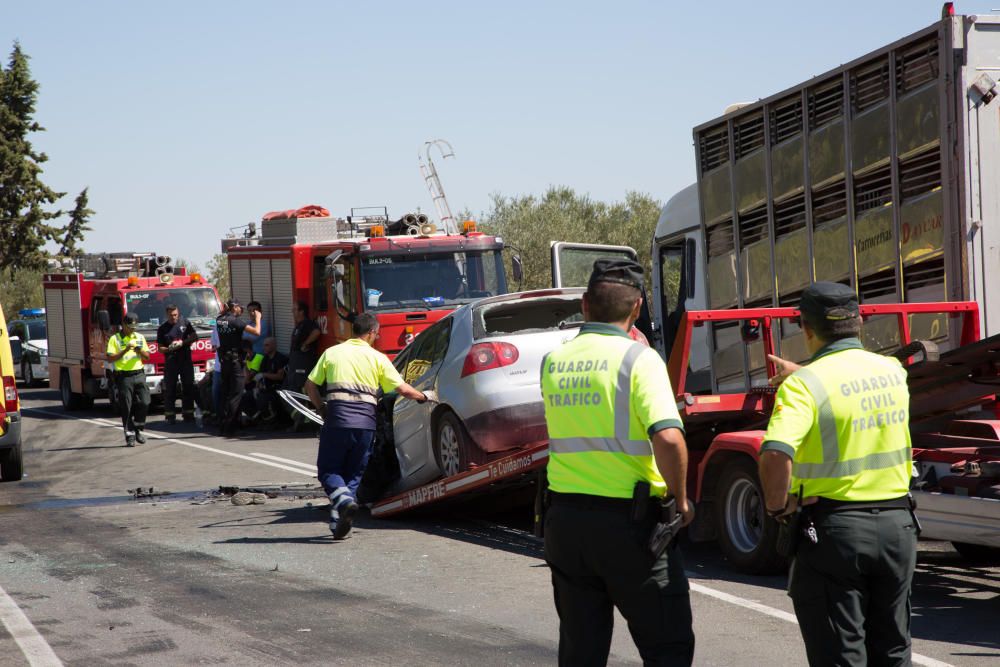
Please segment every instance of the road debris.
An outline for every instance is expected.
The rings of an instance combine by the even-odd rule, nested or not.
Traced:
[[[231,502],[232,504],[241,506],[253,504],[264,504],[267,500],[267,495],[263,493],[256,493],[241,491],[234,494],[231,498]]]

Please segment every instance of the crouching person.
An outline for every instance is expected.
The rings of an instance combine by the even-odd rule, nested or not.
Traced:
[[[405,383],[386,355],[374,349],[373,344],[379,334],[379,325],[374,315],[365,312],[357,316],[352,324],[353,338],[326,350],[308,376],[305,389],[316,409],[325,414],[320,439],[317,462],[318,478],[331,502],[330,528],[335,539],[342,539],[349,534],[357,509],[356,494],[369,459],[375,435],[377,399],[381,392],[397,391],[403,397],[422,402],[427,400],[426,394]]]

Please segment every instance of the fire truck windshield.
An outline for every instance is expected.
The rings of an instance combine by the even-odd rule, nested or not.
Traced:
[[[215,319],[221,308],[215,293],[212,289],[202,287],[196,288],[185,287],[181,288],[158,288],[151,290],[126,291],[125,298],[127,312],[135,313],[139,320],[138,327],[148,329],[157,327],[166,320],[165,309],[167,305],[176,305],[181,315],[196,325],[208,325]]]
[[[368,255],[361,258],[363,278],[362,292],[366,310],[386,310],[424,307],[457,306],[484,297],[508,293],[499,249],[486,251],[438,252],[417,253],[402,255]]]

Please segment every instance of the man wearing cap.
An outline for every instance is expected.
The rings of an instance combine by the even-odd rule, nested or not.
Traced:
[[[861,322],[855,290],[837,283],[818,282],[805,289],[800,300],[801,323],[812,360],[801,367],[773,356],[780,372],[771,382],[780,385],[760,456],[760,473],[767,513],[789,527],[797,523],[788,587],[811,665],[909,665],[911,661],[910,596],[918,529],[908,498],[911,469],[911,444],[908,423],[909,397],[906,374],[898,360],[865,351],[860,340]]]
[[[146,439],[143,433],[150,397],[144,371],[144,363],[149,361],[150,350],[143,335],[135,331],[138,318],[135,313],[125,313],[121,330],[109,338],[106,349],[108,360],[114,365],[113,376],[127,447],[134,447],[136,442],[145,443]]]
[[[549,502],[544,521],[545,557],[550,567],[556,608],[560,621],[559,661],[561,665],[606,665],[613,631],[613,610],[616,606],[628,622],[629,630],[645,664],[691,665],[694,647],[689,588],[676,542],[654,554],[649,547],[650,536],[661,517],[661,500],[672,495],[683,526],[691,522],[695,510],[686,495],[687,450],[681,422],[664,362],[654,350],[631,339],[628,334],[642,307],[643,268],[631,260],[597,260],[581,303],[585,322],[576,337],[548,354],[542,362],[541,385],[550,444],[548,467]]]
[[[245,365],[242,346],[244,332],[259,336],[261,314],[259,310],[255,311],[253,324],[243,316],[243,307],[235,298],[227,301],[227,312],[216,319],[216,325],[220,343],[219,356],[221,364],[222,396],[221,405],[216,407],[220,422],[220,434],[224,436],[233,436],[239,426],[240,407],[245,383]]]

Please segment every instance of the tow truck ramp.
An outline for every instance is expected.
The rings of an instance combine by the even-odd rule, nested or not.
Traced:
[[[376,518],[382,518],[456,497],[460,494],[473,495],[477,492],[492,492],[500,488],[533,482],[535,478],[534,472],[546,465],[548,457],[548,442],[543,442],[528,447],[506,456],[450,477],[442,478],[376,502],[371,508],[371,515]]]

